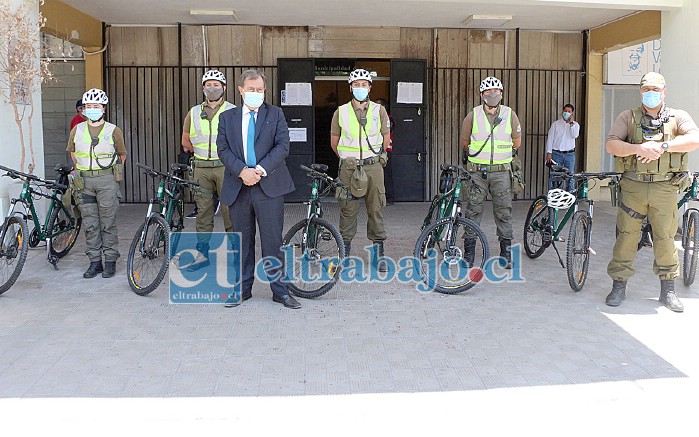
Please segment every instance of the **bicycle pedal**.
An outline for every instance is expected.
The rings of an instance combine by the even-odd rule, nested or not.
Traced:
[[[555,241],[558,242],[564,242],[566,241],[565,238],[559,236]]]
[[[325,231],[321,233],[321,239],[324,241],[331,241],[333,238],[331,232],[327,231]]]

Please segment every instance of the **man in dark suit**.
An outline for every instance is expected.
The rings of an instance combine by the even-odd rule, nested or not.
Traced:
[[[258,70],[245,70],[238,81],[238,89],[245,103],[220,115],[217,142],[218,154],[226,169],[220,200],[224,204],[229,206],[230,216],[233,222],[233,232],[241,232],[242,282],[242,301],[248,300],[252,296],[255,268],[255,249],[256,219],[261,231],[262,257],[276,257],[283,267],[282,241],[284,210],[284,195],[294,191],[295,187],[285,161],[289,153],[289,136],[287,123],[281,108],[264,103],[266,79],[264,73]],[[294,310],[302,305],[289,294],[287,285],[284,281],[283,268],[266,269],[268,277],[280,276],[270,284],[274,301]],[[239,302],[228,300],[225,307],[237,306]]]

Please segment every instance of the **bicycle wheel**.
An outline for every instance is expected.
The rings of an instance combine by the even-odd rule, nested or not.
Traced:
[[[585,284],[588,273],[590,252],[589,253],[591,234],[591,218],[589,214],[586,210],[579,210],[572,217],[567,245],[566,262],[566,267],[569,284],[574,291],[580,291]]]
[[[28,239],[29,232],[27,222],[23,219],[16,216],[12,216],[6,219],[5,224],[0,231],[0,295],[8,290],[16,281],[20,274],[26,259],[29,248]]]
[[[697,263],[697,252],[699,245],[699,229],[696,227],[699,226],[699,212],[694,210],[688,212],[686,220],[683,220],[684,225],[683,234],[683,246],[684,250],[683,263],[683,275],[684,283],[687,287],[694,282]]]
[[[419,261],[417,265],[418,275],[429,288],[437,292],[447,294],[456,294],[467,290],[473,287],[483,278],[482,269],[490,255],[486,236],[477,224],[471,220],[461,217],[452,218],[447,217],[434,222],[424,229],[417,241],[414,253]],[[470,241],[471,248],[467,248],[467,241]]]
[[[345,256],[344,244],[339,230],[326,220],[319,218],[301,220],[292,227],[283,238],[282,249],[292,247],[294,264],[292,278],[287,278],[290,292],[298,297],[307,298],[315,298],[327,293],[335,284],[339,278],[341,266],[341,261]]]
[[[525,220],[523,240],[525,252],[530,259],[539,258],[551,243],[550,237],[545,236],[547,228],[550,223],[550,209],[548,208],[546,196],[539,196],[534,201],[530,207]]]
[[[51,242],[51,254],[59,258],[61,258],[68,254],[76,242],[81,228],[82,218],[74,219],[75,225],[71,227],[70,218],[63,207],[56,205],[51,213],[48,228],[46,233]]]
[[[143,296],[149,294],[159,286],[168,270],[169,252],[169,225],[160,215],[154,215],[148,219],[147,227],[143,223],[139,228],[130,246],[127,261],[127,273],[130,287],[137,294]]]

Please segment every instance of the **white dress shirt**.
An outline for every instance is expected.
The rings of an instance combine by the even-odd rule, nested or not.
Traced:
[[[553,149],[560,151],[569,151],[575,149],[575,139],[579,136],[580,128],[580,124],[574,121],[572,125],[564,120],[563,118],[558,118],[551,126],[549,130],[546,145],[546,153],[552,153]]]
[[[242,107],[242,139],[243,147],[245,162],[247,162],[247,146],[248,130],[250,123],[250,115],[251,111],[248,106],[243,104]],[[258,164],[255,168],[261,172],[263,177],[267,175],[266,171]],[[254,117],[256,122],[259,109],[260,108],[256,108]]]

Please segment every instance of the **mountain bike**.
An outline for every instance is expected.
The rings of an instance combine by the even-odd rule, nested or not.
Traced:
[[[487,239],[480,227],[473,221],[461,216],[461,191],[472,176],[461,166],[454,166],[442,164],[441,169],[439,194],[434,197],[424,221],[414,251],[414,257],[420,261],[417,265],[417,273],[425,284],[435,291],[446,294],[456,294],[474,287],[483,276],[469,272],[483,268],[490,255]]]
[[[694,172],[690,174],[692,179],[692,183],[687,189],[683,191],[683,195],[678,202],[678,209],[682,209],[683,212],[680,230],[682,237],[683,256],[682,265],[683,282],[687,286],[692,285],[695,279],[699,246],[699,209],[689,206],[689,201],[699,201],[699,172]],[[641,231],[641,235],[638,246],[639,250],[644,247],[652,247],[653,242],[652,231],[652,227],[646,217],[643,221]]]
[[[617,182],[622,174],[613,172],[602,172],[596,173],[584,172],[572,174],[567,168],[553,164],[550,178],[566,180],[573,177],[575,181],[575,193],[570,193],[560,189],[552,189],[544,196],[537,197],[531,205],[526,216],[523,236],[525,253],[532,259],[540,257],[549,246],[553,246],[561,266],[567,270],[568,281],[571,288],[575,291],[580,291],[586,282],[589,266],[590,255],[595,253],[590,245],[591,241],[594,201],[588,198],[589,181],[595,179],[599,180],[611,178]],[[565,226],[570,219],[571,223],[566,249],[566,263],[564,264],[555,242],[565,242],[561,235]],[[554,202],[553,195],[563,198],[560,202]],[[567,208],[563,217],[559,219],[559,212]]]
[[[81,227],[82,220],[74,215],[73,208],[68,208],[64,203],[63,199],[68,189],[68,176],[74,168],[69,165],[58,165],[54,168],[59,174],[59,180],[53,181],[44,179],[2,166],[0,170],[7,172],[3,176],[23,180],[23,186],[19,197],[10,200],[11,205],[0,231],[0,294],[8,290],[19,276],[24,265],[29,247],[36,247],[40,241],[47,241],[47,259],[57,271],[57,262],[70,251],[75,243]],[[48,199],[50,202],[43,225],[39,220],[34,200],[42,197]],[[28,219],[35,225],[32,234],[28,231]]]
[[[327,196],[334,189],[347,190],[342,183],[327,175],[328,166],[323,164],[312,164],[310,168],[303,165],[299,166],[311,179],[311,194],[309,200],[303,204],[308,205],[307,216],[290,228],[283,238],[282,248],[285,253],[285,258],[289,259],[287,250],[293,252],[293,277],[287,279],[290,292],[299,297],[306,298],[315,298],[327,293],[336,283],[340,274],[342,260],[345,256],[345,249],[341,234],[337,227],[324,219],[321,199]]]
[[[127,273],[130,287],[136,294],[144,296],[155,290],[162,281],[167,271],[170,258],[175,253],[180,231],[184,228],[184,190],[186,186],[196,190],[200,184],[184,179],[189,167],[184,164],[172,164],[171,168],[172,174],[160,172],[137,162],[136,166],[142,169],[145,174],[159,180],[154,199],[150,199],[149,205],[145,219],[137,231],[130,246],[127,261]],[[171,249],[171,232],[173,232]]]

